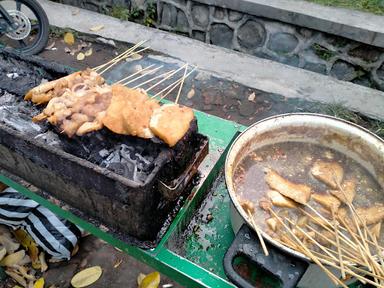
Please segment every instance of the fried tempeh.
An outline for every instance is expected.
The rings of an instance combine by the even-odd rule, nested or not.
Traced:
[[[274,206],[289,208],[295,208],[299,205],[297,203],[290,199],[284,196],[280,193],[277,191],[273,190],[269,190],[266,194],[267,196],[271,201]]]
[[[322,182],[334,189],[337,189],[339,184],[340,186],[342,182],[344,175],[344,171],[342,167],[339,163],[335,162],[328,162],[320,160],[317,160],[311,170],[312,175],[317,179]]]
[[[312,194],[311,198],[315,201],[331,211],[332,212],[336,212],[339,208],[341,204],[341,203],[338,198],[328,194],[323,194],[315,193],[313,194]]]
[[[342,190],[330,190],[329,192],[343,202],[343,203],[350,204],[353,202],[354,198],[356,195],[356,179],[351,179],[343,182],[342,186],[341,184]]]
[[[286,179],[281,176],[275,171],[271,169],[268,169],[265,179],[267,183],[270,188],[279,192],[283,195],[301,204],[305,204],[310,200],[311,192],[312,194],[311,188],[307,185],[294,183]]]

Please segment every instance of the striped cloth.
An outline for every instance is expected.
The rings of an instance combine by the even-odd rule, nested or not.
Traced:
[[[49,210],[36,202],[26,197],[14,189],[9,187],[0,193],[0,224],[4,224],[15,229],[22,228],[28,232],[35,242],[47,252],[55,258],[60,259],[70,259],[73,250],[81,236],[81,231],[77,226],[64,219],[59,218]]]

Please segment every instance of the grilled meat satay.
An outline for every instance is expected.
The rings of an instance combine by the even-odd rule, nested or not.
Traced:
[[[311,188],[307,185],[294,183],[286,179],[281,176],[275,171],[271,169],[267,169],[267,171],[265,179],[267,183],[270,188],[279,192],[283,195],[301,204],[305,204],[309,201],[312,192]]]
[[[383,220],[384,218],[384,205],[380,204],[379,206],[378,204],[371,207],[360,207],[356,208],[356,212],[359,217],[364,221],[366,225],[369,225],[377,223]],[[361,225],[363,224],[358,224]]]
[[[89,87],[95,87],[104,84],[105,80],[96,72],[91,69],[87,69],[83,71],[79,71],[58,79],[44,83],[32,89],[27,92],[24,98],[26,100],[30,100],[36,104],[41,104],[49,102],[52,98],[61,96],[67,88],[70,89],[77,84],[83,83]]]
[[[273,217],[272,217],[268,219],[267,218],[266,223],[268,227],[269,228],[274,232],[276,232],[279,227],[281,226],[277,219]]]
[[[269,190],[266,194],[267,196],[271,201],[274,206],[289,208],[297,208],[298,204],[292,200],[284,196],[280,193],[277,191],[273,190]]]
[[[338,185],[341,185],[344,175],[344,171],[342,167],[339,163],[335,162],[328,162],[320,160],[317,160],[314,164],[311,170],[312,175],[317,179],[322,182],[334,189],[338,189]]]
[[[238,200],[240,204],[244,210],[245,211],[251,211],[249,212],[254,213],[255,210],[254,203],[248,200],[242,199],[238,199]]]
[[[336,197],[341,201],[346,204],[350,204],[353,202],[354,198],[356,195],[356,179],[351,179],[343,182],[342,186],[341,184],[342,190],[330,190],[329,192]]]
[[[328,194],[323,194],[316,193],[312,194],[311,198],[315,201],[331,211],[332,212],[337,212],[341,204],[341,203],[338,198]]]

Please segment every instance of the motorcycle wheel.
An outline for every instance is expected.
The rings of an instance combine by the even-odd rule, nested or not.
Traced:
[[[6,10],[10,15],[19,25],[17,29],[7,33],[0,37],[0,42],[4,42],[5,47],[10,47],[20,53],[27,55],[37,54],[45,48],[47,44],[49,35],[49,22],[46,13],[38,2],[34,0],[17,0],[15,1],[6,1],[7,3]],[[13,9],[11,6],[17,6]]]

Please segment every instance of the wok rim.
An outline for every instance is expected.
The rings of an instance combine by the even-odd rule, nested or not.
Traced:
[[[232,155],[235,146],[251,131],[256,129],[256,127],[262,123],[275,121],[280,119],[300,116],[305,117],[319,117],[319,119],[325,119],[333,121],[336,123],[341,123],[344,125],[352,126],[364,133],[374,141],[375,141],[384,148],[384,140],[372,132],[365,128],[352,122],[343,119],[328,115],[316,113],[285,113],[268,117],[256,122],[248,127],[238,135],[231,145],[226,156],[225,163],[225,180],[231,201],[236,211],[245,223],[255,232],[255,230],[248,220],[248,216],[237,200],[235,189],[230,185],[232,176],[230,167],[234,164],[229,162],[237,155]],[[310,263],[315,263],[310,258],[299,252],[282,244],[275,240],[257,225],[256,225],[259,230],[262,237],[269,243],[287,253]],[[231,216],[231,221],[233,221],[233,216]],[[377,255],[373,256],[377,258]],[[242,146],[244,146],[244,142]]]

